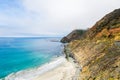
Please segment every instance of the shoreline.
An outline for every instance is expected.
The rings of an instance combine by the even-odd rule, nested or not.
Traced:
[[[72,59],[68,61],[64,56],[59,56],[61,57],[54,58],[51,62],[44,64],[44,65],[37,68],[31,69],[20,71],[16,73],[13,73],[4,78],[3,80],[76,80],[75,77],[76,73],[78,69],[77,70],[76,64],[72,58],[70,58]]]

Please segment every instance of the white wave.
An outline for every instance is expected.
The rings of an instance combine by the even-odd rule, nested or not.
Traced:
[[[24,70],[22,71],[16,72],[18,73],[13,73],[7,76],[7,78],[6,76],[4,80],[31,80],[36,77],[37,77],[46,72],[55,68],[59,66],[64,62],[67,60],[62,56],[63,57],[59,57],[55,59],[49,63],[46,64],[37,68]]]

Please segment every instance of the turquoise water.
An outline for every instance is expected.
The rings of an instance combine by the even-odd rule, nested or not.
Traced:
[[[18,71],[30,68],[34,68],[44,64],[50,61],[53,57],[63,55],[61,54],[62,48],[62,46],[60,42],[53,42],[50,40],[57,40],[55,39],[59,40],[61,38],[0,38],[0,78],[2,78],[14,72],[18,72]]]

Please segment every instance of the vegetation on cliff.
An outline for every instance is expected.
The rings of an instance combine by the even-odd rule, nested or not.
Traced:
[[[66,36],[62,38],[61,42],[63,43],[67,43],[72,41],[75,40],[80,39],[82,36],[86,31],[87,30],[73,30],[71,33]]]
[[[67,47],[71,52],[71,53],[74,57],[79,63],[82,68],[82,70],[79,77],[79,80],[120,80],[120,9],[117,9],[112,12],[108,14],[95,24],[93,27],[86,31],[82,37],[83,38],[75,39],[68,44]]]

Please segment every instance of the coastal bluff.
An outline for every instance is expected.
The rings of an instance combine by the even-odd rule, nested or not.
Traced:
[[[82,35],[87,31],[85,30],[80,30],[76,29],[78,30],[74,30],[66,36],[61,39],[61,42],[64,43],[68,43],[74,40],[80,39]]]
[[[79,75],[79,80],[120,80],[120,9],[117,9],[113,11],[106,15],[101,19],[97,22],[96,22],[94,26],[93,26],[82,34],[77,34],[77,36],[73,37],[73,35],[71,36],[70,37],[71,33],[67,36],[62,39],[61,42],[65,43],[68,42],[66,48],[71,51],[70,52],[69,54],[73,56],[76,61],[78,62],[82,69]],[[74,32],[73,30],[72,34]]]

